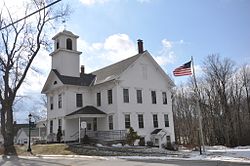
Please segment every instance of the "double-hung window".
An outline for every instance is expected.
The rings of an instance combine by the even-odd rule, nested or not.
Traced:
[[[109,130],[113,130],[113,115],[109,115],[108,117],[109,125]]]
[[[59,109],[62,108],[62,94],[59,94],[58,97],[58,107]]]
[[[142,103],[142,90],[136,90],[137,98],[137,103]]]
[[[50,96],[50,110],[53,110],[54,103],[53,102],[53,96]]]
[[[162,94],[163,104],[167,104],[167,96],[166,92],[162,92]]]
[[[144,128],[144,125],[143,114],[138,114],[138,124],[139,128]]]
[[[107,91],[108,100],[108,104],[112,104],[112,89],[111,89]]]
[[[168,114],[164,114],[164,117],[165,127],[169,127],[169,119]]]
[[[78,107],[82,107],[83,105],[83,103],[82,94],[76,94],[76,106]]]
[[[125,127],[126,129],[130,128],[130,114],[125,114]]]
[[[153,126],[154,128],[158,128],[158,119],[157,114],[153,114]]]
[[[101,93],[99,93],[101,92],[97,93],[97,106],[101,106]]]
[[[129,103],[129,89],[123,89],[123,97],[124,103]]]
[[[156,104],[156,91],[151,91],[151,94],[152,104]]]

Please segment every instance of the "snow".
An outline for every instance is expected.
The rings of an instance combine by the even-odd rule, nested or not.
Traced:
[[[182,148],[173,155],[163,156],[120,156],[116,158],[125,159],[138,159],[145,160],[149,159],[166,160],[172,159],[191,160],[205,160],[222,161],[235,162],[239,162],[250,163],[250,146],[241,146],[234,148],[228,148],[224,146],[209,146],[211,147],[206,147],[206,151],[204,154],[200,155],[198,151],[193,151],[183,148]]]

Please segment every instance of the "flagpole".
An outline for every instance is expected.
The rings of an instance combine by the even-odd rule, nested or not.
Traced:
[[[195,86],[195,93],[197,98],[196,101],[197,109],[199,124],[199,129],[201,141],[203,152],[205,152],[204,138],[203,133],[202,122],[202,118],[201,114],[199,98],[200,98],[197,84],[195,73],[194,64],[193,58],[191,55],[191,60],[193,73],[193,77]]]

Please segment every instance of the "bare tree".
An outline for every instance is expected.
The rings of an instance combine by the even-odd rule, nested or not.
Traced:
[[[17,95],[17,93],[25,79],[27,74],[30,69],[37,70],[34,68],[32,68],[32,63],[34,59],[38,54],[39,50],[49,48],[48,37],[48,28],[58,19],[68,15],[68,7],[58,10],[57,11],[55,7],[45,8],[47,4],[51,3],[51,0],[30,0],[25,9],[24,15],[25,13],[26,17],[30,12],[35,10],[40,11],[31,17],[27,17],[23,19],[17,23],[14,21],[19,17],[12,14],[6,6],[5,6],[0,13],[0,27],[7,27],[0,31],[1,38],[0,41],[0,94],[1,114],[1,131],[4,139],[4,143],[5,153],[10,153],[14,151],[13,144],[13,104]],[[3,14],[6,10],[7,15]]]

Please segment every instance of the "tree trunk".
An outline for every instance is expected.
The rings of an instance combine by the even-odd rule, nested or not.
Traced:
[[[13,116],[13,111],[12,109],[13,101],[9,100],[8,101],[4,101],[4,104],[2,105],[1,116],[1,129],[4,140],[4,144],[5,152],[3,152],[7,155],[14,154],[16,154],[16,152],[14,146],[14,133]]]

